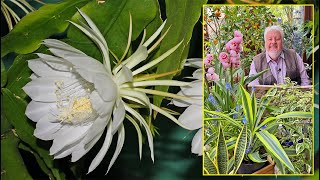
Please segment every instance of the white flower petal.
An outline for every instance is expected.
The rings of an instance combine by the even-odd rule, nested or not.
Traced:
[[[53,48],[49,48],[49,51],[56,56],[63,58],[70,57],[76,57],[74,56],[82,57],[86,57],[86,55],[85,54],[81,54],[70,51],[62,50],[64,49]]]
[[[112,101],[116,99],[117,95],[118,88],[113,80],[109,77],[104,74],[95,74],[94,83],[94,85],[97,91],[104,101]]]
[[[167,20],[165,20],[162,24],[156,31],[156,32],[142,45],[146,47],[150,45],[161,32],[165,25]]]
[[[106,69],[106,73],[111,74],[111,69],[109,57],[109,51],[106,43],[104,39],[102,41],[104,42],[101,42],[101,40],[98,35],[97,32],[84,23],[80,21],[80,25],[71,21],[68,21],[75,26],[88,36],[88,37],[92,39],[99,48],[103,56],[103,60],[104,66]]]
[[[36,75],[38,74],[32,73],[30,77],[31,81],[32,80],[39,78],[41,76]]]
[[[101,132],[103,132],[106,126],[110,120],[110,114],[109,116],[103,117],[104,118],[99,117],[98,116],[96,120],[95,120],[90,128],[87,133],[83,140],[84,147],[85,146],[87,146],[88,142],[89,144],[91,140]]]
[[[127,95],[128,96],[133,98],[133,99],[137,99],[134,101],[140,103],[143,105],[147,106],[151,110],[150,100],[145,93],[132,90],[132,89],[127,88],[124,88],[120,89],[120,95],[125,98],[127,98]],[[128,97],[129,100],[133,100],[131,99],[130,99]]]
[[[37,122],[36,127],[34,131],[34,136],[35,136],[40,139],[45,140],[50,140],[55,138],[55,136],[53,134],[60,130],[62,127],[62,126],[59,122],[55,122],[54,119],[56,117],[52,116],[54,115],[48,114],[44,116]]]
[[[122,63],[125,65],[130,69],[131,69],[136,66],[140,63],[144,61],[148,56],[147,48],[143,46],[139,46],[137,50],[126,60]]]
[[[78,68],[76,67],[74,68],[77,73],[79,73],[80,76],[87,81],[91,83],[94,83],[95,75],[95,73],[93,73],[85,69],[81,68]]]
[[[66,60],[75,66],[75,68],[85,69],[86,70],[95,73],[99,73],[106,74],[106,70],[103,65],[102,63],[101,63],[97,60],[89,56],[68,56],[64,58]]]
[[[187,82],[172,80],[147,80],[145,81],[140,81],[131,83],[133,84],[128,84],[129,86],[132,85],[133,87],[150,86],[187,86],[191,83]]]
[[[42,60],[52,68],[57,70],[62,71],[69,72],[71,67],[73,66],[72,64],[62,59],[51,55],[39,53],[36,54],[42,59],[40,60]]]
[[[202,80],[203,75],[202,72],[203,74],[202,69],[198,69],[194,71],[192,75],[193,75],[193,77],[199,80]]]
[[[100,116],[104,117],[109,114],[109,116],[110,116],[113,110],[113,109],[115,102],[113,101],[104,101],[97,92],[98,91],[93,91],[90,95],[90,100],[92,104],[93,109],[95,109],[98,113]]]
[[[186,107],[191,105],[193,103],[189,103],[185,101],[177,99],[173,99],[172,102],[175,106],[182,107]]]
[[[60,159],[65,157],[71,154],[74,150],[75,149],[76,149],[78,145],[74,145],[72,146],[71,146],[67,149],[63,151],[57,152],[59,153],[54,154],[54,159]]]
[[[200,128],[195,135],[192,141],[191,148],[191,152],[195,154],[198,154],[198,156],[202,156],[202,128]]]
[[[92,172],[100,163],[103,159],[109,148],[112,141],[112,136],[113,138],[111,131],[112,133],[112,120],[110,121],[107,127],[107,131],[106,135],[105,140],[100,150],[96,156],[91,163],[89,167],[88,173]]]
[[[72,84],[77,83],[77,80],[75,79],[64,77],[42,77],[34,80],[30,82],[23,87],[23,89],[29,97],[36,101],[49,102],[55,102],[57,99],[55,92],[56,88],[57,90],[56,82],[63,81],[63,82],[66,86]]]
[[[182,87],[181,86],[181,90],[184,95],[191,97],[202,97],[202,80],[195,80],[197,81],[193,81],[188,85],[190,86]]]
[[[59,71],[54,69],[44,62],[38,58],[39,59],[30,60],[28,61],[28,65],[31,70],[39,76],[47,77],[52,76],[58,76],[71,77],[75,76],[73,74],[69,72]]]
[[[84,54],[83,52],[63,42],[59,40],[53,39],[45,39],[42,44],[43,44],[48,47],[51,48],[55,48],[67,51],[72,52],[79,54]]]
[[[119,85],[120,85],[127,82],[131,82],[133,81],[133,77],[132,72],[130,69],[125,66],[122,66],[121,70],[115,75],[116,79],[116,83]]]
[[[121,122],[121,125],[118,131],[118,137],[116,149],[112,158],[108,167],[107,174],[114,163],[121,151],[124,143],[125,137],[125,130],[123,125]]]
[[[83,137],[84,137],[87,131],[91,126],[93,124],[84,124],[86,125],[73,126],[67,131],[59,133],[55,139],[54,140],[52,145],[50,149],[50,154],[52,155],[58,152],[68,145],[69,145],[77,141]]]
[[[159,63],[171,54],[180,46],[183,41],[180,42],[175,46],[167,51],[163,54],[157,58],[146,64],[140,67],[134,71],[133,70],[133,75],[136,75],[142,72],[143,72],[148,69]]]
[[[153,109],[163,115],[170,119],[177,124],[182,127],[189,130],[193,130],[191,129],[190,129],[183,124],[179,121],[173,116],[164,110],[159,107],[155,106],[156,105],[151,104],[152,108]]]
[[[113,117],[112,130],[113,130],[112,134],[115,134],[116,131],[118,131],[119,127],[122,123],[125,117],[125,111],[124,102],[120,99],[116,100],[118,101],[116,106],[115,107],[113,111]]]
[[[96,136],[91,139],[89,143],[88,143],[85,147],[83,143],[84,142],[80,142],[76,149],[72,152],[72,155],[71,162],[75,162],[79,160],[82,157],[89,151],[91,150],[91,149],[96,143],[100,138],[102,136],[103,132],[104,131],[100,131]],[[83,141],[85,139],[81,140]],[[81,148],[78,148],[79,147]]]
[[[178,120],[183,124],[186,126],[190,129],[197,129],[201,127],[202,127],[202,107],[197,105],[192,104],[194,105],[189,106],[180,116]]]
[[[47,103],[41,102],[31,101],[28,105],[25,112],[26,116],[30,119],[35,122],[37,122],[45,115],[49,113],[51,109],[53,111],[55,108],[56,110],[56,103]]]
[[[127,111],[131,114],[136,118],[137,118],[139,122],[143,125],[145,129],[147,134],[148,140],[151,156],[152,161],[154,162],[154,152],[153,137],[151,131],[148,126],[143,117],[136,111],[130,107],[128,105],[124,104],[126,111]]]
[[[187,96],[191,98],[187,99],[173,99],[173,101],[171,102],[173,102],[175,106],[182,107],[186,107],[191,105],[194,104],[201,106],[202,104],[202,96],[194,96],[191,95]],[[177,94],[181,96],[185,96],[187,95],[183,94],[180,90]]]
[[[189,58],[191,59],[187,59],[185,64],[184,65],[184,66],[188,66],[202,69],[202,67],[203,63],[201,58]]]

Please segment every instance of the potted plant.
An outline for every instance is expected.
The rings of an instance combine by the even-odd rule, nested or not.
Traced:
[[[241,118],[232,118],[230,113],[226,114],[222,112],[204,110],[205,112],[205,121],[215,121],[218,125],[218,129],[215,134],[217,138],[210,137],[210,140],[207,139],[206,143],[212,141],[216,144],[211,152],[206,152],[204,158],[204,173],[212,174],[236,174],[243,163],[251,164],[258,163],[264,163],[268,160],[263,158],[270,155],[277,164],[284,166],[289,169],[290,172],[297,173],[291,162],[287,154],[281,145],[279,141],[275,136],[277,129],[279,119],[288,118],[311,118],[312,114],[308,112],[300,112],[300,111],[284,113],[276,116],[262,117],[271,99],[277,91],[276,87],[271,89],[260,99],[258,104],[254,93],[249,94],[241,84],[240,86],[241,96],[241,100],[243,111],[239,114]]]

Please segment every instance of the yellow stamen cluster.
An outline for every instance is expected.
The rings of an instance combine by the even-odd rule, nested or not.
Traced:
[[[64,83],[63,81],[58,81],[54,83],[57,87],[57,88],[55,92],[57,99],[57,107],[59,111],[59,116],[58,114],[57,118],[61,123],[74,124],[80,123],[84,122],[88,120],[93,116],[94,112],[93,107],[92,109],[92,104],[89,98],[85,96],[77,97],[71,97],[67,96],[64,100],[62,94]]]
[[[92,109],[92,105],[90,99],[86,97],[80,97],[79,99],[73,100],[70,101],[67,106],[60,108],[60,114],[58,117],[58,118],[61,122],[73,124],[76,123],[80,123],[85,121],[89,119],[92,115],[94,110]]]

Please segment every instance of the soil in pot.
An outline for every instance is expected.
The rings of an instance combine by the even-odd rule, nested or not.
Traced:
[[[240,174],[251,174],[255,172],[260,169],[266,165],[266,163],[257,163],[243,162],[240,166],[237,173]]]

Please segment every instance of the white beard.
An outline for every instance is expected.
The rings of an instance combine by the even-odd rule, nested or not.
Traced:
[[[271,52],[267,51],[267,53],[271,59],[276,60],[277,60],[280,55],[282,51],[275,51]]]

